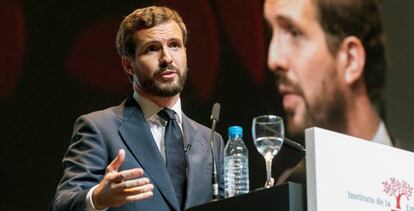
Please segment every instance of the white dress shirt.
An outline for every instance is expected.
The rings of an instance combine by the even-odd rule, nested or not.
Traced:
[[[393,146],[393,144],[385,126],[384,122],[382,121],[381,121],[376,133],[372,140],[373,142],[382,144],[390,146]]]
[[[166,161],[165,135],[165,129],[167,121],[158,116],[158,112],[162,110],[163,108],[159,106],[150,100],[142,96],[135,92],[134,91],[133,97],[136,101],[140,107],[143,113],[145,119],[150,129],[156,144],[164,161]],[[86,199],[86,206],[85,211],[103,211],[107,210],[107,208],[100,210],[96,209],[93,203],[92,198],[92,194],[95,189],[98,185],[96,185],[90,189],[87,194]],[[175,113],[176,120],[182,132],[182,117],[181,102],[179,98],[178,100],[170,109],[174,111]]]

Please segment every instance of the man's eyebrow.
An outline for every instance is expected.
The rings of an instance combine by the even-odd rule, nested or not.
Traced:
[[[277,23],[281,23],[285,24],[294,25],[295,22],[294,21],[292,18],[286,15],[282,14],[277,14],[279,15],[274,15],[276,16],[271,18],[273,19],[268,20],[267,18],[265,22],[266,26],[267,27],[271,27],[271,23],[272,21],[276,21]]]
[[[292,25],[294,24],[294,20],[291,18],[287,16],[283,15],[277,15],[275,18],[275,19],[277,22],[287,24]]]
[[[155,44],[158,42],[155,40],[148,40],[146,41],[142,41],[140,46],[145,46],[146,48],[146,46]]]
[[[173,37],[168,40],[170,41],[177,41],[181,42],[181,39],[177,37]]]

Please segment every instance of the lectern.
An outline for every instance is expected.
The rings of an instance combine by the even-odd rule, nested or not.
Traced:
[[[288,182],[271,188],[255,190],[249,193],[229,198],[211,202],[201,205],[187,209],[186,211],[251,211],[249,210],[256,211],[303,211],[303,204],[302,185],[296,183]]]

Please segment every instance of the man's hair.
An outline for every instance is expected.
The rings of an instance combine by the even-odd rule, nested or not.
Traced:
[[[385,86],[385,73],[388,65],[387,60],[385,38],[379,6],[377,0],[314,0],[317,10],[317,15],[322,28],[327,35],[326,41],[329,49],[332,54],[336,54],[343,39],[349,36],[357,36],[361,41],[366,53],[366,60],[363,74],[368,94],[371,101],[379,110],[380,115],[383,111],[383,90]]]
[[[117,34],[116,41],[116,45],[119,56],[125,55],[132,58],[135,54],[135,49],[137,44],[134,36],[135,32],[141,29],[145,29],[149,28],[171,21],[173,21],[177,23],[181,29],[184,45],[187,40],[187,30],[185,25],[181,17],[176,11],[166,7],[152,6],[144,8],[138,9],[127,15],[121,23]]]

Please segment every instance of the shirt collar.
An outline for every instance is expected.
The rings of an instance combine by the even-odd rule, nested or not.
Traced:
[[[376,133],[372,140],[373,142],[382,144],[390,146],[393,146],[391,139],[388,133],[384,123],[382,120],[379,125]]]
[[[145,120],[149,120],[151,118],[155,115],[156,116],[159,111],[163,109],[163,108],[159,106],[149,99],[142,96],[138,93],[134,91],[133,97],[141,108],[144,116]],[[181,103],[180,97],[177,102],[171,107],[169,109],[173,110],[176,114],[176,120],[178,124],[181,124],[182,120],[182,116]]]

